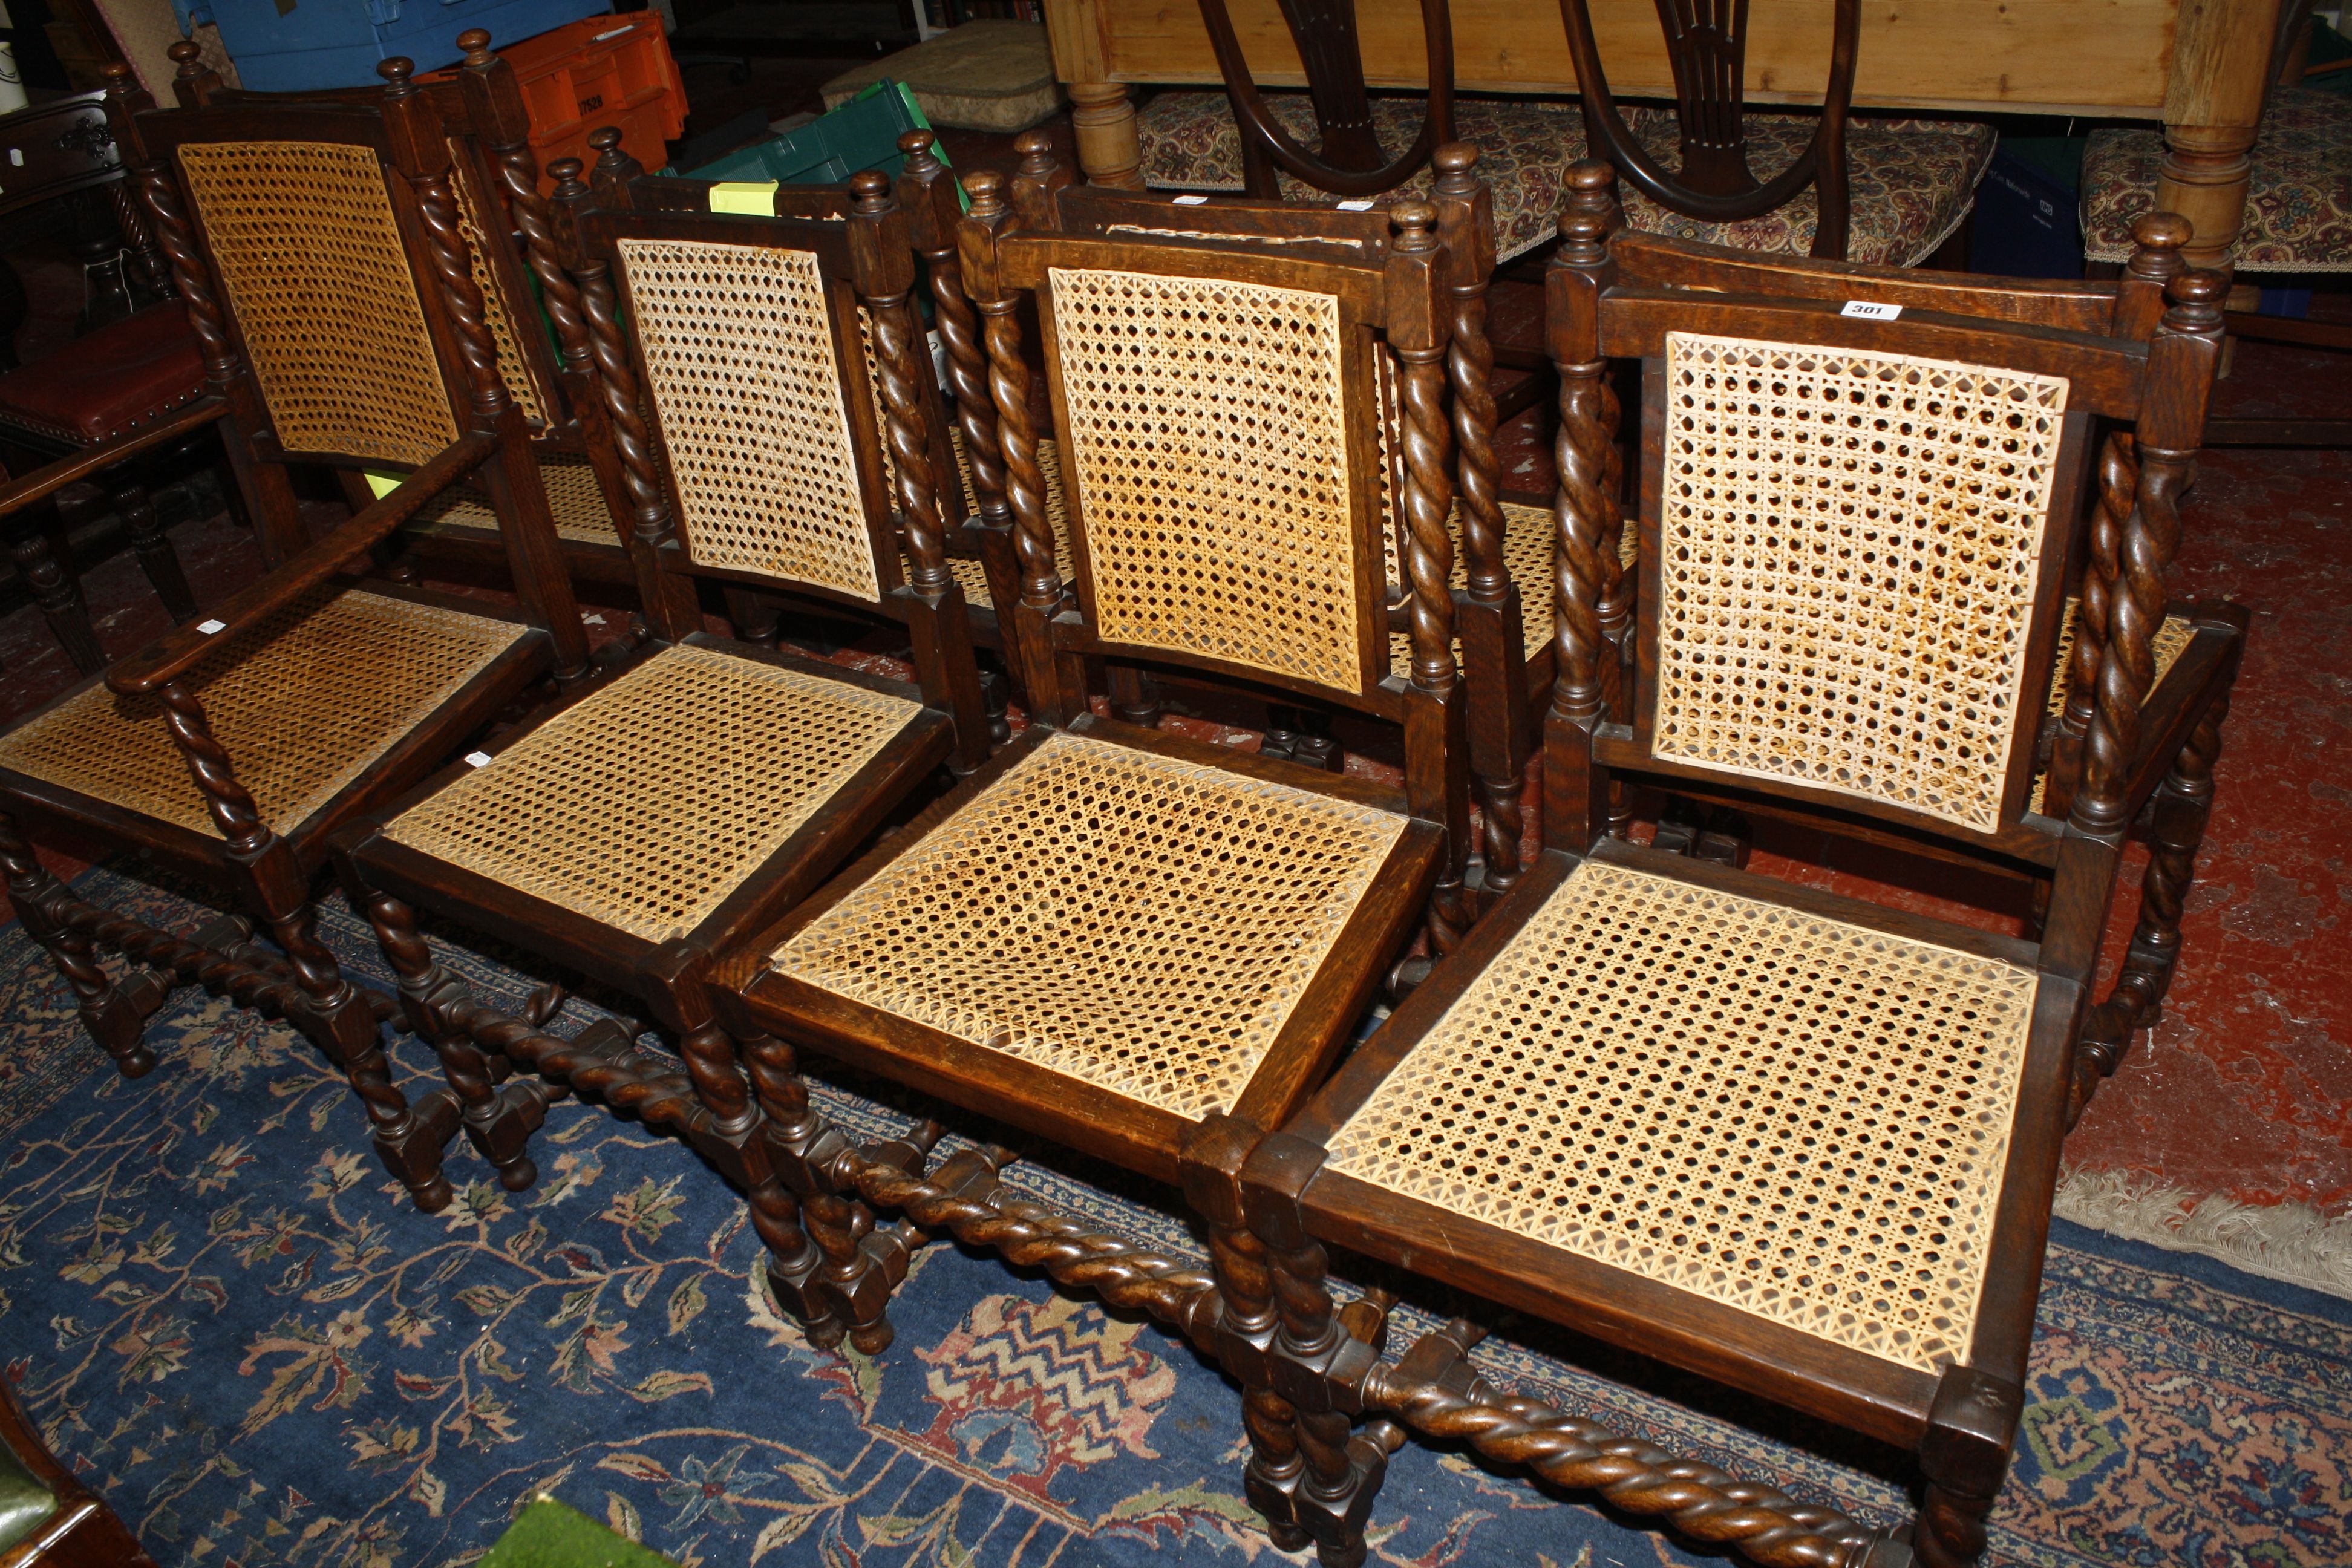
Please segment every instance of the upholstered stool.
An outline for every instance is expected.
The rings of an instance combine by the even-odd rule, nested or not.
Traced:
[[[887,78],[908,87],[930,123],[936,126],[1003,133],[1017,132],[1047,119],[1060,106],[1062,96],[1055,76],[1045,28],[1031,23],[992,19],[969,21],[915,46],[848,71],[824,83],[821,90],[827,110],[835,109],[875,82]]]

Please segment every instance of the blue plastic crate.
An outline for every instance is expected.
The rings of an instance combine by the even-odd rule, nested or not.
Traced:
[[[300,91],[374,84],[378,61],[397,55],[413,58],[419,73],[456,64],[463,58],[455,41],[461,32],[478,26],[488,30],[500,47],[571,22],[611,11],[612,0],[172,0],[184,27],[207,20],[216,24],[245,89],[265,91]]]

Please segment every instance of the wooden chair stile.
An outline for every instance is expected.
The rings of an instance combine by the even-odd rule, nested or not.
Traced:
[[[1030,731],[782,921],[719,959],[720,1014],[744,1043],[755,1086],[791,1082],[797,1049],[811,1048],[1181,1188],[1211,1225],[1221,1280],[1263,1308],[1262,1277],[1231,1177],[1254,1141],[1318,1082],[1399,949],[1424,926],[1459,940],[1467,845],[1466,700],[1454,649],[1449,267],[1434,209],[1416,203],[1387,216],[1234,206],[1223,231],[1161,200],[1030,186],[1018,223],[1000,175],[970,174],[959,274],[982,325],[1021,584],[1007,640],[1034,701]],[[1409,761],[1401,792],[1096,715],[1087,702],[1087,663],[1132,660],[1356,708],[1402,725]],[[1170,1274],[1099,1273],[1050,1239],[1074,1228],[994,1192],[1003,1151],[969,1150],[928,1173],[899,1152],[859,1152],[835,1137],[822,1158],[801,1161],[813,1184],[909,1212],[964,1237],[1169,1309]],[[1403,668],[1391,656],[1379,356],[1394,355],[1401,395],[1405,571],[1418,588]],[[1071,538],[1053,529],[1020,322],[1031,300],[1041,323]],[[863,1345],[887,1342],[887,1286],[838,1246],[832,1289]],[[803,1098],[771,1107],[775,1126],[808,1117]],[[1018,931],[989,912],[1019,906]]]
[[[565,249],[603,405],[590,436],[608,488],[625,495],[649,637],[587,692],[433,780],[338,841],[339,862],[397,975],[408,1026],[438,1051],[471,1141],[512,1191],[536,1179],[528,1150],[547,1091],[503,1079],[520,1067],[682,1133],[748,1194],[782,1300],[823,1343],[847,1331],[822,1276],[843,1248],[879,1281],[903,1275],[909,1243],[854,1204],[809,1184],[803,1167],[840,1140],[809,1117],[798,1080],[752,1057],[756,1098],[735,1040],[713,1014],[707,978],[712,953],[773,922],[810,893],[940,767],[968,773],[988,758],[989,740],[961,589],[947,565],[935,395],[910,295],[918,279],[908,226],[882,175],[778,198],[779,217],[705,212],[706,192],[609,170],[601,203],[570,159],[553,166],[552,236]],[[634,997],[677,1043],[679,1062],[638,1049],[625,1028],[602,1024],[568,1039],[545,1032],[562,997],[551,988],[518,1018],[485,1007],[417,935],[417,905],[509,938]],[[704,630],[698,582],[823,603],[903,623],[915,646],[914,685]]]
[[[586,644],[519,411],[503,387],[450,184],[449,153],[399,58],[374,103],[157,110],[121,77],[110,99],[113,130],[206,358],[207,394],[171,420],[9,485],[0,509],[30,503],[88,468],[206,424],[217,425],[274,567],[263,579],[0,734],[0,849],[16,912],[79,994],[84,1025],[128,1077],[152,1069],[142,1026],[173,984],[196,984],[295,1025],[342,1070],[366,1110],[383,1161],[426,1209],[449,1201],[438,1158],[457,1110],[446,1094],[411,1103],[389,1079],[373,996],[353,988],[313,932],[310,889],[335,827],[409,785],[548,677],[574,684],[587,674]],[[467,475],[478,476],[500,524],[520,610],[346,577],[382,541]],[[243,910],[184,940],[89,902],[41,867],[16,819],[60,822],[218,885]],[[315,542],[305,534],[285,467],[294,461],[404,473],[394,489]],[[133,967],[115,981],[95,961],[97,945],[121,951]],[[359,380],[348,373],[353,363],[391,363],[397,373]],[[254,941],[257,921],[277,948]]]
[[[1605,1495],[1753,1562],[1949,1567],[1977,1561],[2015,1436],[2060,1144],[2081,1094],[2087,1021],[2110,1009],[2139,1019],[2168,977],[2246,619],[2233,605],[2191,606],[2188,648],[2161,674],[2156,647],[2179,510],[2220,352],[2221,279],[2172,268],[2162,316],[2143,334],[2148,291],[2054,288],[2012,304],[2009,321],[1938,310],[1968,296],[1960,280],[1911,279],[1899,315],[1842,313],[1874,279],[1839,268],[1772,293],[1751,258],[1690,248],[1656,259],[1678,282],[1643,279],[1645,240],[1616,241],[1612,181],[1596,169],[1564,217],[1549,280],[1549,334],[1563,388],[1554,701],[1545,721],[1547,853],[1298,1116],[1251,1152],[1240,1184],[1281,1320],[1264,1355],[1228,1361],[1252,1393],[1251,1420],[1286,1422],[1296,1463],[1251,1476],[1281,1542],[1313,1536],[1328,1565],[1361,1562],[1369,1498],[1405,1427]],[[1468,1360],[1482,1331],[1461,1321],[1385,1362],[1382,1295],[1340,1313],[1326,1282],[1325,1246],[1336,1244],[1916,1453],[1925,1489],[1915,1530],[1897,1540],[1491,1388]],[[1943,837],[1970,856],[2038,841],[2053,888],[2032,940],[2000,937],[1633,846],[1615,836],[1612,784],[1631,773],[1706,784]],[[2072,483],[2097,417],[2130,426],[2137,462],[2105,577],[2110,592],[2068,817],[2028,819],[2081,496]],[[1621,518],[1602,466],[1616,437],[1604,365],[1622,357],[1644,362],[1638,591],[1624,659],[1608,625]],[[2093,989],[2125,833],[2150,805],[2167,885],[2144,894],[2142,932],[2116,999],[2095,1009]]]

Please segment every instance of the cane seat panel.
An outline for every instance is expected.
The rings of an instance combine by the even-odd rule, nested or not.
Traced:
[[[584,458],[541,452],[536,460],[559,538],[576,542],[617,546],[623,542],[591,462]],[[427,531],[448,526],[496,531],[499,524],[485,493],[469,482],[451,489],[420,512],[417,525]]]
[[[2038,985],[2031,970],[1622,867],[1587,863],[1576,868],[1330,1142],[1329,1167],[1349,1176],[1891,1363],[1928,1373],[1969,1352]]]
[[[1094,626],[1104,640],[1210,658],[1353,693],[1362,691],[1351,480],[1344,423],[1341,321],[1334,296],[1220,279],[1055,267],[1048,269],[1063,399],[1062,456],[1086,531]]]
[[[699,564],[782,575],[878,603],[881,593],[824,279],[814,253],[772,247],[625,237],[618,244],[647,380],[682,514],[679,523],[691,558]]]
[[[773,967],[814,987],[1191,1120],[1230,1108],[1265,1058],[1402,832],[1405,818],[1370,806],[1089,737],[1057,733],[771,955]]]
[[[264,824],[282,836],[310,816],[530,632],[525,626],[362,591],[324,591],[307,596],[231,637],[196,668],[192,684],[242,786],[253,795]],[[152,697],[121,697],[96,683],[0,737],[0,766],[198,834],[221,837],[166,730],[160,701]]]
[[[405,812],[384,828],[386,838],[635,936],[656,942],[688,934],[923,712],[920,703],[843,681],[693,646],[671,646],[535,729],[495,758]]]
[[[1657,586],[1655,755],[1707,768],[1851,794],[1981,831],[1996,831],[2021,703],[2038,700],[2023,667],[2068,386],[2064,379],[1894,354],[1675,333],[1667,340],[1668,396]]]
[[[178,154],[189,191],[279,440],[289,451],[331,452],[421,466],[454,442],[458,433],[376,153],[365,147],[331,143],[253,142],[184,145]]]

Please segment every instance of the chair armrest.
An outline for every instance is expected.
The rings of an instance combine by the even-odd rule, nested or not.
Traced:
[[[156,426],[116,437],[47,465],[0,488],[0,518],[7,517],[89,476],[222,417],[227,411],[226,403],[216,396],[200,397]]]
[[[179,628],[116,664],[107,674],[108,688],[124,696],[149,693],[181,676],[196,664],[218,638],[236,633],[319,585],[410,520],[440,493],[480,466],[497,450],[497,437],[483,433],[467,435],[407,476],[397,487],[254,584],[215,607],[207,620]]]

